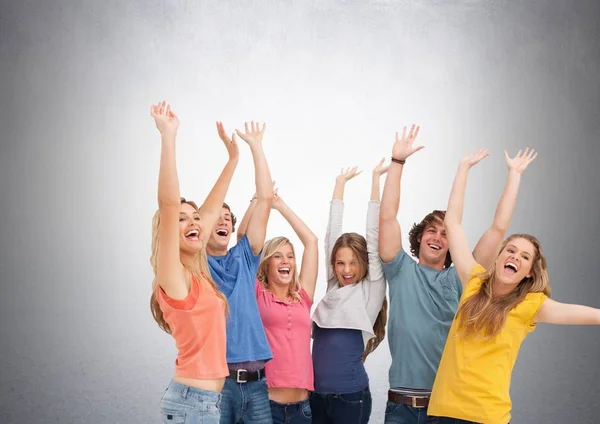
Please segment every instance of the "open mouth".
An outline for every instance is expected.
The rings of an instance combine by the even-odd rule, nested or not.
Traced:
[[[279,268],[278,271],[280,275],[288,277],[290,274],[290,268],[288,267],[281,267],[283,268]]]
[[[354,275],[342,275],[342,279],[344,284],[351,284],[354,279]]]
[[[437,251],[441,250],[441,246],[434,244],[428,244],[428,246],[432,249]]]
[[[217,229],[216,232],[217,235],[223,237],[227,237],[229,233],[227,229],[221,228],[222,229]]]
[[[192,229],[185,234],[186,239],[194,241],[199,241],[199,236],[200,234],[198,230],[196,229]]]
[[[507,262],[504,266],[504,269],[505,273],[512,275],[516,274],[518,271],[518,267],[515,263],[511,262]]]

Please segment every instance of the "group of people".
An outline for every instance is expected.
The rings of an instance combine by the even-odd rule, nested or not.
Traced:
[[[179,119],[164,100],[150,108],[161,137],[161,153],[158,183],[158,210],[154,216],[151,263],[155,274],[150,307],[159,327],[173,336],[178,351],[174,375],[160,402],[163,423],[274,423],[361,424],[370,422],[372,400],[364,362],[385,337],[386,324],[392,360],[385,423],[431,424],[470,423],[503,424],[511,422],[510,380],[522,340],[541,322],[557,324],[600,324],[600,309],[551,301],[547,263],[537,238],[526,234],[514,234],[504,239],[516,204],[522,174],[537,154],[528,149],[506,159],[509,173],[491,225],[472,250],[461,226],[468,171],[489,154],[485,148],[460,159],[446,211],[434,210],[409,230],[409,252],[403,246],[398,214],[403,170],[412,155],[423,147],[414,145],[420,128],[413,126],[396,135],[388,167],[383,160],[374,168],[365,235],[343,232],[344,192],[346,183],[361,173],[357,168],[344,169],[336,178],[325,239],[327,292],[311,313],[318,274],[318,238],[275,191],[262,144],[265,126],[252,122],[230,136],[219,121],[217,130],[230,158],[201,206],[180,196],[175,149]],[[238,136],[249,146],[254,164],[256,191],[239,225],[225,198],[239,159]],[[271,210],[279,211],[304,246],[299,263],[291,241],[284,236],[265,241]],[[230,238],[237,231],[237,243],[229,249]],[[380,178],[387,175],[380,200]]]

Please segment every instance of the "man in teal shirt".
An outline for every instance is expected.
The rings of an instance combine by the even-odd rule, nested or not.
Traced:
[[[433,423],[434,417],[427,421],[427,408],[431,391],[448,332],[458,306],[463,289],[451,260],[443,223],[445,212],[436,210],[429,214],[418,224],[414,225],[409,233],[410,251],[418,260],[418,264],[407,254],[402,245],[400,225],[397,219],[400,197],[400,183],[405,161],[414,153],[424,147],[413,145],[420,128],[413,125],[409,132],[404,128],[402,136],[397,135],[392,150],[392,162],[389,167],[381,202],[379,233],[379,252],[389,286],[390,302],[388,325],[388,338],[392,359],[389,375],[390,386],[385,416],[385,424],[412,424]],[[521,176],[528,164],[533,160],[526,150],[522,156],[520,152],[512,159],[505,153],[509,174],[492,225],[480,239],[474,251],[475,259],[486,268],[493,263],[496,250],[503,240],[514,210]],[[427,168],[436,168],[435,163]]]

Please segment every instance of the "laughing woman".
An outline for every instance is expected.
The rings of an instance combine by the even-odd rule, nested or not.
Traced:
[[[313,368],[310,348],[311,330],[310,312],[313,300],[318,270],[318,241],[316,236],[276,193],[271,207],[282,215],[293,229],[303,245],[303,251],[300,270],[298,270],[294,248],[290,240],[284,237],[276,237],[265,243],[257,275],[256,296],[261,317],[274,358],[265,365],[268,385],[270,404],[274,424],[311,424],[311,411],[308,399],[309,392],[313,390]]]
[[[370,418],[372,401],[368,377],[364,365],[365,359],[379,344],[384,338],[387,315],[386,283],[378,251],[380,178],[387,170],[382,160],[373,171],[371,197],[368,205],[366,238],[356,233],[342,233],[344,187],[345,183],[359,174],[355,168],[344,171],[337,177],[330,209],[329,222],[325,242],[328,286],[326,295],[318,305],[313,316],[314,326],[313,360],[315,373],[315,390],[310,400],[314,424],[367,424]]]
[[[463,207],[468,173],[469,169],[488,155],[484,149],[461,159],[452,189],[444,222],[451,254],[460,279],[465,286],[456,316],[452,324],[437,373],[428,410],[429,415],[437,417],[440,424],[479,423],[492,424],[507,424],[511,418],[510,384],[512,371],[522,342],[538,323],[587,325],[600,323],[600,310],[584,306],[560,303],[550,299],[550,290],[546,259],[536,238],[526,234],[513,234],[504,241],[493,265],[488,270],[476,262],[470,250],[462,224]],[[530,161],[536,156],[528,155]]]
[[[179,184],[176,166],[175,141],[180,120],[164,101],[151,107],[151,114],[161,135],[162,144],[158,185],[158,210],[153,219],[152,251],[151,264],[155,275],[151,300],[151,311],[160,328],[173,336],[178,352],[175,364],[175,373],[161,400],[161,415],[164,423],[219,423],[221,393],[228,371],[226,359],[226,320],[227,302],[223,294],[217,289],[208,269],[206,249],[207,236],[219,218],[223,202],[238,161],[238,149],[235,140],[226,144],[229,155],[229,161],[200,209],[193,202],[180,198]]]

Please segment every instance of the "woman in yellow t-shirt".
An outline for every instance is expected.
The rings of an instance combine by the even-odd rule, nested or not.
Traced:
[[[549,299],[550,291],[546,260],[541,250],[539,241],[535,237],[524,234],[513,234],[505,240],[493,265],[487,270],[477,263],[473,257],[461,224],[466,183],[469,169],[488,155],[487,149],[483,149],[461,159],[451,192],[445,219],[445,225],[450,251],[459,277],[465,288],[443,352],[432,391],[428,412],[431,417],[438,417],[438,424],[482,423],[487,424],[506,424],[510,422],[512,405],[509,393],[511,376],[521,343],[538,322],[558,324],[600,324],[600,310],[584,306],[559,303]],[[526,150],[523,155],[519,153],[515,159],[518,166],[512,166],[510,171],[520,174],[536,156]]]

